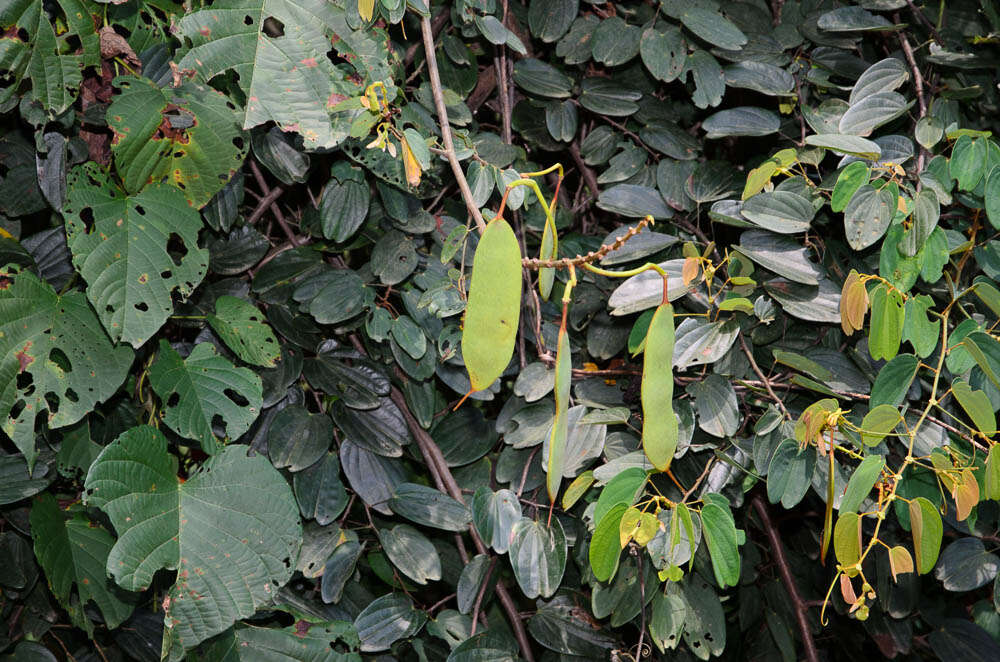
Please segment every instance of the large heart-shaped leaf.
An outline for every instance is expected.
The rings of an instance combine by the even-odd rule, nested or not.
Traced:
[[[209,251],[198,248],[198,233],[202,226],[200,217],[177,188],[162,184],[150,185],[134,196],[125,195],[94,162],[72,170],[68,178],[69,194],[65,208],[67,241],[73,256],[74,264],[88,284],[87,295],[112,339],[127,342],[138,348],[158,330],[173,311],[172,297],[175,292],[184,298],[191,294],[206,275]]]
[[[75,423],[94,408],[96,404],[111,396],[123,381],[132,362],[133,351],[125,346],[113,347],[82,293],[71,292],[61,296],[30,272],[20,272],[15,266],[0,267],[0,415],[3,430],[25,456],[30,470],[35,460],[35,417],[43,414],[49,428],[57,428]],[[55,396],[55,402],[48,401],[49,393]]]
[[[344,7],[327,0],[226,0],[183,16],[176,25],[181,37],[191,41],[193,47],[179,63],[180,69],[194,69],[207,81],[231,69],[239,76],[239,84],[247,98],[242,128],[249,128],[274,120],[282,130],[299,132],[309,148],[331,148],[346,140],[355,111],[335,112],[335,106],[346,98],[361,94],[367,82],[382,81],[388,89],[387,103],[395,97],[393,77],[386,66],[377,64],[379,51],[385,57],[384,47],[371,34],[350,29]],[[332,45],[341,53],[347,53],[363,79],[361,84],[355,83],[326,56]],[[277,21],[283,28],[279,36],[265,29],[265,19]]]
[[[90,469],[85,484],[87,505],[101,508],[107,514],[119,537],[108,557],[107,570],[124,589],[145,591],[160,568],[177,570],[176,581],[163,600],[165,649],[168,659],[180,660],[184,650],[227,629],[237,620],[251,616],[257,608],[271,601],[277,591],[291,576],[302,537],[296,502],[286,481],[262,455],[248,456],[246,446],[229,446],[210,459],[183,483],[178,477],[178,460],[168,452],[166,438],[156,428],[141,426],[129,430],[105,448]]]
[[[150,367],[149,376],[153,389],[163,402],[163,420],[172,429],[183,437],[199,441],[206,452],[215,453],[219,446],[213,426],[217,416],[225,426],[225,435],[233,440],[246,432],[260,413],[262,404],[262,383],[260,377],[247,368],[237,368],[228,360],[218,355],[210,343],[197,344],[186,360],[165,341],[161,339],[158,360]]]
[[[239,170],[249,145],[240,126],[234,105],[219,92],[205,85],[187,82],[178,87],[161,88],[148,78],[120,77],[113,82],[121,90],[107,110],[108,124],[114,135],[112,146],[116,167],[128,193],[136,193],[148,185],[166,179],[182,190],[189,203],[196,208],[202,208]]]

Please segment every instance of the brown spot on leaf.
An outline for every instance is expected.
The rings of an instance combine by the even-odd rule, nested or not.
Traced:
[[[345,95],[339,94],[335,92],[331,93],[327,100],[326,104],[327,108],[332,108],[349,98]]]
[[[295,622],[295,636],[302,638],[306,636],[312,624],[302,619]]]
[[[27,341],[22,349],[15,354],[15,356],[19,363],[19,372],[23,372],[29,365],[35,361],[35,357],[28,353],[32,345],[32,341]]]
[[[138,282],[141,284],[145,284],[147,283],[149,279],[148,274],[144,273],[138,277]]]
[[[301,64],[308,68],[313,68],[319,65],[315,57],[305,58],[305,59],[301,60]]]

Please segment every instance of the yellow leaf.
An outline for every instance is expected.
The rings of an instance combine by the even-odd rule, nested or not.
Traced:
[[[897,581],[897,576],[900,574],[910,573],[914,571],[914,565],[912,557],[906,548],[901,546],[895,546],[889,549],[889,558],[890,568],[894,581]]]
[[[361,19],[365,21],[369,21],[372,19],[374,12],[375,0],[358,0],[358,9]]]
[[[960,475],[960,480],[956,482],[955,486],[952,491],[952,495],[955,500],[957,509],[956,516],[959,521],[964,521],[969,515],[972,509],[978,504],[980,495],[978,482],[970,469],[964,469]]]
[[[420,166],[405,137],[400,136],[400,141],[402,148],[402,153],[407,183],[414,187],[420,184],[422,172]]]
[[[684,285],[686,286],[693,282],[698,277],[700,264],[698,258],[692,257],[686,257],[682,269],[682,280]]]
[[[0,237],[11,239],[15,238],[7,231],[4,228],[0,227]]]
[[[624,548],[640,529],[641,525],[642,514],[635,506],[630,506],[625,512],[620,520],[619,531],[620,547]]]

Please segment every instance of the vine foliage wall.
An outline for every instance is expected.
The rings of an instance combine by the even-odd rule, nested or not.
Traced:
[[[1000,452],[997,448],[1000,371],[1000,145],[997,141],[999,11],[991,0],[650,0],[613,3],[576,0],[8,0],[0,6],[0,616],[2,660],[444,660],[458,662],[612,659],[830,660],[845,657],[963,660],[1000,659]]]

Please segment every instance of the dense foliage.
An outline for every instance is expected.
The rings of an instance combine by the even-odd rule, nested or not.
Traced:
[[[992,0],[628,0],[450,0],[4,0],[0,5],[0,616],[0,655],[11,660],[622,660],[1000,659],[1000,451],[997,442],[1000,388],[1000,156],[997,78],[1000,13]]]

